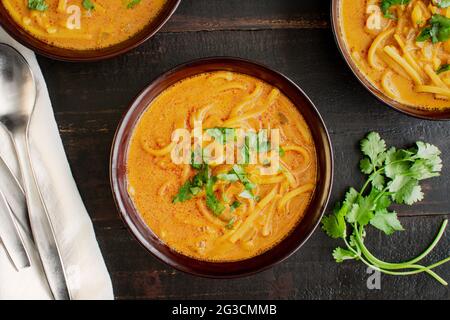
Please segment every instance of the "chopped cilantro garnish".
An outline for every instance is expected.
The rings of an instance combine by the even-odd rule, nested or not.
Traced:
[[[395,19],[395,17],[390,10],[392,6],[399,5],[405,5],[409,3],[411,1],[409,0],[382,0],[380,4],[381,9],[383,13],[386,18]]]
[[[423,42],[429,40],[431,40],[433,43],[444,42],[450,39],[450,19],[442,15],[434,14],[430,20],[430,24],[422,29],[419,35],[416,40],[418,42]]]
[[[95,7],[94,3],[90,0],[83,0],[82,4],[85,9],[87,10],[91,10],[95,9]]]
[[[437,71],[436,70],[437,74],[440,74],[444,72],[450,71],[450,64],[443,64],[445,65],[441,65]]]
[[[44,11],[48,9],[48,5],[46,4],[45,0],[28,0],[28,8],[32,10],[40,11]]]
[[[141,0],[130,0],[127,6],[128,9],[132,9],[133,8],[141,2]]]
[[[230,210],[233,211],[240,207],[242,204],[242,203],[238,201],[234,201],[230,206]]]

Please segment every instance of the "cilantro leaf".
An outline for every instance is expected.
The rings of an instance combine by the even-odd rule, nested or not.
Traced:
[[[234,201],[230,206],[230,210],[233,211],[240,207],[242,204],[242,203],[238,201]]]
[[[381,211],[387,209],[392,203],[391,198],[389,193],[385,193],[378,197],[378,201],[376,203],[375,211]]]
[[[370,222],[371,225],[380,230],[384,232],[385,234],[390,235],[396,231],[402,231],[404,230],[400,222],[397,217],[397,214],[394,212],[389,212],[385,209],[386,210],[381,210],[376,212],[374,217],[373,218]]]
[[[240,153],[241,158],[244,164],[249,164],[250,160],[250,139],[247,135],[244,139],[244,142],[239,151]]]
[[[239,195],[241,198],[250,199],[255,199],[255,197],[252,192],[248,190],[244,190],[244,191],[239,194]]]
[[[279,153],[280,157],[284,157],[285,155],[285,151],[280,145],[279,149]]]
[[[386,145],[384,140],[382,140],[379,134],[374,132],[370,132],[366,137],[366,138],[361,141],[361,150],[364,155],[368,156],[372,164],[378,166],[382,164],[383,158],[383,154],[386,150]]]
[[[357,201],[359,193],[358,195],[358,193],[354,188],[350,188],[347,192],[345,196],[345,200],[344,204],[345,204],[350,207],[352,205]]]
[[[405,5],[409,3],[411,1],[409,0],[382,0],[380,6],[383,13],[386,18],[395,19],[395,16],[390,12],[390,8],[393,6],[398,5]]]
[[[369,174],[373,172],[374,169],[371,162],[369,158],[363,158],[360,162],[360,168],[361,172],[365,174]]]
[[[45,0],[28,0],[28,8],[31,10],[42,11],[46,11],[48,8],[48,6]]]
[[[440,158],[435,161],[424,159],[420,159],[415,161],[411,167],[410,170],[411,171],[410,176],[413,177],[418,180],[422,180],[427,179],[433,177],[439,176],[442,165]]]
[[[201,192],[201,191],[208,181],[212,180],[211,173],[210,169],[208,165],[202,165],[200,169],[196,175],[192,179],[185,182],[180,188],[176,196],[174,197],[172,202],[175,203],[188,201]]]
[[[250,191],[256,187],[255,184],[250,181],[243,167],[235,164],[234,166],[233,164],[232,170],[244,186],[246,190]]]
[[[196,169],[198,170],[202,168],[202,164],[200,160],[202,159],[201,151],[199,152],[194,150],[191,154],[191,164],[192,168]]]
[[[239,177],[234,173],[229,173],[227,174],[218,174],[217,177],[220,180],[226,181],[233,182],[239,181]]]
[[[370,195],[365,197],[359,195],[357,203],[354,203],[346,217],[348,222],[352,223],[356,222],[362,226],[367,225],[373,217],[373,211],[375,208],[374,196]]]
[[[430,27],[424,27],[421,31],[416,39],[417,42],[424,42],[431,39],[432,28]]]
[[[417,147],[417,152],[416,156],[419,158],[426,159],[432,159],[436,157],[440,156],[441,152],[440,151],[436,146],[426,143],[420,141],[416,143]]]
[[[345,260],[352,260],[356,258],[356,255],[351,251],[346,249],[340,248],[342,247],[337,247],[333,252],[333,256],[336,261],[336,262],[340,263],[344,261]]]
[[[91,10],[95,9],[95,7],[94,3],[90,0],[83,0],[82,4],[85,9],[87,10]]]
[[[236,218],[234,215],[229,221],[225,227],[227,229],[232,230],[234,226],[235,220],[236,222]]]
[[[404,150],[397,150],[394,148],[392,148],[387,151],[385,163],[385,174],[387,177],[392,179],[399,175],[403,174],[407,172],[409,168],[409,164],[405,160],[411,156]]]
[[[221,214],[225,209],[225,205],[219,201],[214,192],[213,185],[214,187],[215,179],[211,178],[210,180],[209,178],[206,184],[206,204],[209,209],[213,212],[213,214],[217,216]]]
[[[130,0],[128,3],[127,8],[130,9],[134,8],[137,5],[142,1],[140,0]]]
[[[440,66],[436,72],[438,74],[440,74],[444,72],[450,71],[450,64],[444,64]]]
[[[337,205],[332,215],[324,216],[322,219],[322,228],[327,234],[329,236],[336,239],[339,238],[345,238],[346,234],[346,229],[345,216],[348,210],[348,206],[345,204],[341,207]]]
[[[419,35],[415,41],[420,42],[431,40],[433,43],[444,42],[450,39],[450,19],[445,16],[438,14],[434,14],[430,20],[430,24],[422,29]]]
[[[192,182],[188,181],[184,183],[179,190],[177,195],[173,198],[173,203],[184,202],[188,200],[192,199],[192,195],[193,195],[191,191],[191,183]]]
[[[411,205],[412,204],[423,199],[423,194],[420,185],[418,184],[418,180],[404,175],[398,175],[389,185],[389,191],[393,193],[392,197],[396,203],[401,204],[403,203]]]
[[[374,188],[375,188],[378,190],[382,190],[385,184],[385,179],[383,175],[379,173],[375,173],[377,174],[372,175],[371,180],[371,182]]]

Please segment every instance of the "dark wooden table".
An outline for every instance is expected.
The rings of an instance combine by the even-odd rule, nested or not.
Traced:
[[[418,253],[431,241],[442,221],[450,212],[450,122],[434,122],[418,120],[395,112],[372,97],[357,81],[344,63],[335,45],[329,22],[329,0],[183,0],[181,6],[170,22],[154,38],[130,53],[110,61],[82,64],[57,62],[39,56],[39,61],[47,81],[60,131],[75,179],[94,224],[98,240],[112,278],[115,294],[118,299],[136,298],[163,299],[179,298],[206,299],[272,298],[277,299],[450,299],[450,291],[426,275],[403,277],[381,276],[381,290],[368,290],[366,268],[360,263],[350,262],[337,265],[332,259],[331,253],[337,242],[330,239],[319,229],[302,249],[285,262],[269,270],[254,276],[235,280],[214,280],[198,278],[181,273],[159,262],[144,250],[133,238],[119,218],[110,191],[108,169],[110,147],[116,127],[131,100],[159,74],[179,64],[195,58],[222,55],[242,57],[264,63],[284,73],[301,86],[315,103],[325,120],[334,144],[336,169],[334,187],[330,206],[342,196],[348,186],[361,184],[362,178],[357,167],[359,159],[358,142],[369,130],[376,130],[391,144],[403,146],[420,139],[436,144],[442,149],[445,166],[442,177],[425,182],[426,197],[423,202],[413,207],[397,207],[406,231],[387,238],[376,231],[370,231],[369,244],[376,253],[389,260],[400,260]],[[435,260],[449,255],[450,231],[447,231],[444,239],[430,258]],[[450,264],[438,269],[440,275],[450,281]]]

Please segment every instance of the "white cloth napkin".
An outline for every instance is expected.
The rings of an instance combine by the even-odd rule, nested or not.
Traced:
[[[107,270],[96,239],[91,221],[85,208],[71,173],[59,134],[46,85],[34,53],[16,42],[0,28],[0,43],[5,43],[14,47],[22,53],[32,68],[37,84],[38,95],[35,109],[30,128],[30,139],[32,159],[38,182],[49,211],[68,276],[69,288],[74,299],[114,299],[110,277]],[[28,247],[31,254],[32,267],[17,272],[9,260],[3,247],[0,242],[0,299],[51,299],[51,295],[41,267],[32,244],[28,239]],[[7,134],[0,127],[0,155],[11,168],[17,173],[17,162],[11,150],[10,140]]]

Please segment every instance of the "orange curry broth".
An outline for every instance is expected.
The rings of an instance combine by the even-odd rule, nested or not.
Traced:
[[[219,261],[233,261],[246,259],[257,255],[269,249],[286,237],[301,220],[315,190],[311,190],[293,198],[286,210],[274,210],[273,214],[269,213],[269,206],[259,214],[250,231],[241,239],[232,244],[229,237],[248,217],[251,212],[240,207],[234,212],[239,216],[232,229],[227,228],[227,223],[220,220],[211,213],[200,210],[198,202],[204,201],[196,198],[180,203],[171,202],[184,182],[183,173],[186,165],[176,165],[171,162],[170,154],[162,157],[155,157],[144,150],[143,145],[147,144],[156,149],[169,145],[173,130],[185,126],[190,130],[189,117],[203,106],[213,104],[214,108],[209,111],[203,123],[203,129],[213,127],[214,123],[228,118],[232,108],[253,91],[258,83],[263,87],[262,99],[266,99],[273,87],[258,79],[246,75],[234,73],[232,82],[245,86],[247,90],[231,89],[220,91],[229,83],[224,79],[211,79],[220,72],[202,74],[180,81],[160,94],[151,104],[140,120],[135,130],[128,150],[127,173],[129,192],[138,211],[148,226],[162,241],[175,250],[183,254],[200,260]],[[280,94],[274,104],[260,116],[249,120],[248,124],[255,128],[261,124],[266,128],[270,124],[271,128],[278,128],[282,130],[281,145],[296,145],[304,147],[311,155],[310,163],[305,167],[305,160],[300,154],[290,151],[281,159],[296,173],[295,177],[299,186],[309,183],[316,185],[316,154],[308,126],[296,108],[286,96]],[[272,189],[273,185],[260,185],[258,194],[262,198]],[[270,233],[267,237],[261,234],[268,217],[272,218]],[[195,171],[191,170],[189,177],[194,175]],[[212,168],[214,174],[218,168]],[[246,200],[238,199],[244,204]]]
[[[14,20],[25,30],[38,39],[56,47],[79,50],[89,50],[109,47],[124,41],[135,35],[156,18],[168,0],[143,0],[132,8],[127,8],[128,2],[121,0],[91,0],[95,8],[88,11],[82,4],[82,0],[66,0],[64,5],[64,0],[45,0],[49,8],[43,11],[29,9],[25,0],[1,0]],[[69,7],[78,6],[80,14],[80,29],[68,29],[67,23],[71,16],[76,15]]]

